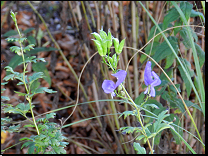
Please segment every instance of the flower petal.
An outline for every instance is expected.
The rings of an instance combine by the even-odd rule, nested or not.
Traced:
[[[151,86],[150,89],[150,95],[151,97],[155,97],[155,90],[153,86]]]
[[[151,61],[148,61],[145,68],[144,75],[144,81],[146,86],[150,85],[153,81],[151,71]]]
[[[127,74],[128,73],[124,70],[121,70],[119,71],[117,73],[113,74],[110,74],[118,79],[117,80],[115,87],[116,88],[124,81]]]
[[[147,87],[144,93],[145,94],[147,94],[148,90],[149,87]]]
[[[111,96],[112,100],[114,96],[115,96],[117,95],[113,92],[112,91]]]
[[[102,88],[104,91],[104,92],[108,94],[108,93],[112,93],[115,89],[116,87],[114,86],[116,86],[114,82],[110,80],[104,80],[102,84]]]
[[[161,83],[161,81],[158,75],[153,71],[152,70],[152,75],[154,78],[153,83],[152,81],[151,86],[155,87],[156,86],[160,85]]]

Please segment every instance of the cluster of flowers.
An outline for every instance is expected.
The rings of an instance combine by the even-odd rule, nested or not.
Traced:
[[[147,88],[144,93],[145,94],[149,93],[149,96],[154,97],[155,97],[155,91],[154,87],[160,85],[161,83],[161,81],[158,75],[153,71],[151,71],[151,61],[148,61],[145,68],[144,75],[144,81]],[[124,80],[127,74],[125,70],[121,70],[116,73],[111,75],[117,78],[117,82],[115,83],[111,80],[104,80],[102,84],[102,87],[105,93],[109,94],[110,92],[112,97],[116,95],[114,91]]]

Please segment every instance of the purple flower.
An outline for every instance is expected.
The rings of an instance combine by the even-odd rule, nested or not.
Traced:
[[[147,87],[147,88],[144,93],[145,94],[147,94],[150,87],[150,96],[155,97],[155,91],[154,87],[160,85],[161,83],[161,81],[158,75],[153,71],[151,71],[151,61],[148,61],[145,68],[144,74],[144,78],[145,84]],[[153,76],[154,78],[154,79],[152,78]]]
[[[111,93],[112,98],[114,96],[115,96],[114,90],[123,82],[127,74],[125,70],[122,70],[118,71],[118,72],[114,74],[110,74],[113,76],[117,78],[117,82],[115,83],[111,80],[104,80],[102,84],[102,89],[103,87],[104,92],[108,94]]]

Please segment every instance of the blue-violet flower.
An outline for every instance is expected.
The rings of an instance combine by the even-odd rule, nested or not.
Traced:
[[[113,76],[117,78],[117,82],[115,83],[111,80],[104,80],[102,84],[102,89],[103,87],[104,92],[108,94],[111,93],[112,98],[114,96],[115,96],[114,90],[123,82],[127,74],[125,70],[122,70],[118,71],[118,72],[114,74],[110,74]]]
[[[145,94],[147,94],[149,91],[149,87],[150,89],[150,96],[155,97],[155,91],[154,87],[160,85],[161,83],[161,81],[158,75],[153,71],[151,71],[151,61],[148,61],[145,68],[144,75],[144,80],[145,84],[147,87],[147,88],[144,93]],[[152,78],[153,76],[154,78],[154,79]]]

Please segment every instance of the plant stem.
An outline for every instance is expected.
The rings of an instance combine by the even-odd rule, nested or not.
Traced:
[[[39,133],[40,135],[39,130],[37,126],[34,115],[32,108],[32,104],[31,100],[32,102],[32,97],[27,99],[30,105],[30,108],[33,120],[36,130],[39,136]]]
[[[19,39],[19,42],[21,50],[22,55],[21,53],[22,56],[24,69],[23,67],[23,81],[27,94],[28,95],[30,94],[30,90],[28,88],[25,80],[26,66],[24,56],[22,45],[21,41]],[[39,136],[39,132],[35,119],[34,114],[32,109],[32,105],[31,100],[32,102],[32,97],[29,98],[28,96],[26,98],[28,101],[30,105],[31,115],[32,113],[33,122],[36,128],[36,130]],[[18,33],[20,37],[21,40],[22,36],[20,32],[16,21],[15,20],[15,25],[17,29]]]
[[[137,113],[137,117],[141,125],[143,130],[143,134],[147,140],[147,142],[151,152],[152,155],[153,153],[153,151],[148,138],[144,129],[144,127],[140,117],[140,108],[139,110],[135,103],[129,95],[124,86],[123,85],[122,83],[121,85],[124,91],[129,99],[129,101],[133,103],[135,108],[136,108],[138,115]]]

